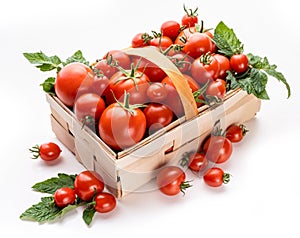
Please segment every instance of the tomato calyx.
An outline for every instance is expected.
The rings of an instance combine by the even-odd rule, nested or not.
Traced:
[[[184,196],[185,194],[185,190],[188,188],[192,187],[192,184],[189,183],[192,181],[185,181],[181,183],[180,186],[180,190],[183,194]]]
[[[82,118],[82,122],[83,122],[82,126],[81,130],[82,129],[86,126],[90,128],[91,129],[93,129],[94,128],[96,123],[95,118],[95,117],[88,115],[87,115]]]
[[[213,57],[211,53],[209,52],[205,53],[207,54],[202,54],[199,58],[200,62],[204,65],[208,65],[212,63],[213,59]]]
[[[192,18],[199,16],[198,15],[198,8],[197,6],[195,10],[191,9],[187,9],[184,3],[183,7],[185,12],[186,12],[187,16],[191,17]]]
[[[224,173],[222,177],[222,180],[224,184],[226,184],[230,182],[230,179],[232,175],[228,173]]]
[[[135,109],[144,107],[148,107],[146,105],[142,104],[135,104],[131,105],[129,102],[130,97],[130,93],[128,93],[125,89],[124,94],[124,101],[123,103],[118,100],[117,99],[114,94],[112,91],[112,93],[115,100],[119,106],[128,112],[132,115],[136,114],[135,113]]]
[[[40,149],[39,145],[34,145],[36,146],[31,146],[33,147],[28,150],[34,155],[30,158],[34,159],[37,159],[40,155]]]

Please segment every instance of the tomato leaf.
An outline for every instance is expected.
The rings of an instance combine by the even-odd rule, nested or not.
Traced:
[[[90,225],[94,216],[94,215],[96,211],[93,206],[91,206],[87,207],[83,212],[83,216],[82,217],[84,221],[87,225]]]
[[[56,69],[57,71],[57,72],[61,69],[60,64],[62,63],[59,57],[55,55],[50,57],[45,55],[44,53],[40,51],[41,52],[31,53],[23,53],[24,57],[32,64],[35,64],[37,68],[44,72],[54,70],[52,69]]]
[[[54,194],[57,189],[63,187],[68,187],[73,188],[74,186],[74,182],[76,175],[68,175],[63,173],[59,173],[58,176],[59,177],[54,177],[41,182],[39,182],[32,186],[33,190],[39,192],[45,193]]]
[[[229,57],[230,57],[235,54],[242,53],[243,51],[243,45],[237,37],[233,30],[228,27],[225,23],[221,21],[216,27],[214,32],[214,36],[213,39],[218,48],[218,51],[223,54]]]
[[[42,84],[39,85],[42,86],[44,91],[51,94],[55,94],[55,91],[54,86],[56,78],[52,77],[47,78]]]
[[[289,85],[287,81],[282,73],[277,71],[277,66],[273,64],[270,64],[267,58],[265,57],[261,58],[263,57],[256,56],[250,53],[247,55],[249,62],[250,65],[257,70],[259,70],[261,73],[262,71],[264,72],[270,76],[275,78],[284,84],[286,87],[288,95],[287,98],[289,98],[291,94],[291,90]]]
[[[20,215],[20,219],[25,220],[27,220],[39,222],[47,222],[52,221],[62,216],[66,213],[76,208],[78,206],[76,205],[70,205],[62,209],[56,206],[53,197],[42,197],[40,202],[31,206],[31,207],[26,210]]]
[[[67,58],[65,63],[64,61],[63,64],[64,66],[71,63],[75,62],[79,62],[89,66],[89,62],[84,58],[82,52],[79,50],[75,52],[72,56]]]

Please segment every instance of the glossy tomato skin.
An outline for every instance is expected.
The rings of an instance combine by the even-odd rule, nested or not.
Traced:
[[[183,16],[181,20],[182,27],[183,26],[187,27],[191,27],[195,26],[196,23],[197,25],[198,21],[198,17],[196,16],[191,16],[187,14]]]
[[[197,153],[199,152],[195,153],[194,153],[189,156],[189,167],[192,171],[196,172],[200,172],[204,170],[208,166],[208,162],[209,163],[207,159],[203,153]]]
[[[58,98],[67,106],[72,107],[76,98],[81,87],[85,87],[89,88],[93,81],[94,76],[92,70],[87,66],[83,64],[78,62],[74,62],[67,65],[62,68],[58,73],[56,79],[54,89],[55,87],[55,92]]]
[[[156,103],[160,103],[164,101],[167,97],[168,93],[164,85],[160,82],[154,82],[153,84],[152,82],[147,90],[147,95],[150,103],[151,102]]]
[[[42,160],[47,161],[51,161],[56,160],[59,156],[61,152],[61,150],[59,146],[55,143],[51,142],[47,143],[45,143],[40,145],[39,150],[39,156],[40,156]]]
[[[164,194],[169,196],[173,196],[179,194],[181,190],[182,185],[185,181],[186,176],[184,171],[180,168],[176,166],[166,166],[160,170],[157,176],[156,181],[158,187],[160,191]]]
[[[102,97],[106,97],[108,95],[109,91],[109,81],[108,77],[104,76],[95,76],[92,84],[90,88],[89,92],[92,92]]]
[[[102,192],[104,189],[104,183],[102,178],[99,174],[94,171],[85,170],[87,171],[83,171],[76,176],[74,182],[74,190],[78,197],[84,201],[91,201],[95,194],[98,193]]]
[[[209,82],[208,86],[205,93],[206,93],[206,96],[214,96],[221,99],[225,96],[226,92],[226,84],[225,80],[220,79],[216,79],[216,80]]]
[[[104,110],[100,119],[98,128],[99,134],[102,140],[109,145],[112,149],[117,150],[121,150],[132,146],[140,141],[143,137],[145,133],[146,129],[146,118],[143,112],[138,108],[131,113],[123,108],[117,103],[113,103]]]
[[[183,74],[184,79],[185,79],[189,86],[191,90],[191,92],[195,92],[196,91],[200,88],[199,84],[190,76],[186,74]],[[168,76],[166,77],[162,80],[163,85],[164,84],[167,84],[175,88],[175,87],[170,77]]]
[[[85,122],[85,120],[92,119],[96,122],[99,120],[101,115],[105,108],[105,103],[103,99],[98,95],[94,93],[85,93],[78,97],[75,102],[74,107],[74,112],[78,120],[82,121],[80,122]]]
[[[237,55],[232,55],[230,59],[230,65],[233,70],[237,73],[242,73],[246,71],[248,69],[249,63],[247,55],[243,54],[235,54]]]
[[[182,73],[186,73],[191,69],[191,65],[193,60],[192,58],[183,53],[179,52],[180,53],[176,53],[170,57],[170,59],[180,71]]]
[[[245,129],[243,125],[232,124],[234,125],[230,125],[226,130],[226,138],[228,138],[232,143],[236,143],[242,141],[243,138],[247,130]]]
[[[171,20],[169,21],[165,21],[161,26],[161,32],[163,36],[167,36],[168,37],[173,41],[175,40],[178,35],[180,31],[180,24],[178,22]]]
[[[116,205],[116,198],[111,194],[106,192],[102,192],[98,194],[97,194],[94,201],[95,201],[95,205],[94,208],[97,212],[101,213],[105,213],[110,212],[115,209]]]
[[[205,173],[203,177],[204,181],[208,186],[215,187],[219,187],[224,183],[228,183],[230,179],[230,175],[226,173],[220,168],[216,167],[211,167],[213,168],[208,169]]]
[[[232,153],[232,144],[230,140],[223,136],[210,136],[205,142],[203,146],[203,150],[207,159],[212,162],[219,164],[226,162],[230,157]]]
[[[75,203],[76,195],[75,191],[71,188],[67,187],[64,187],[57,189],[54,194],[54,199],[55,203],[59,208],[63,208],[69,205],[71,205]]]
[[[173,111],[174,115],[178,118],[184,115],[184,109],[179,95],[177,91],[174,86],[167,83],[164,83],[164,86],[167,92],[167,97],[162,103],[166,105]]]
[[[230,71],[231,69],[229,60],[226,56],[219,54],[215,54],[214,57],[219,63],[220,68],[218,76],[218,78],[223,79],[225,79],[227,75],[227,71]]]
[[[101,59],[95,64],[94,69],[97,74],[102,74],[107,77],[109,78],[117,71],[116,67],[115,67],[106,59]]]
[[[163,36],[157,37],[155,37],[149,41],[149,45],[157,47],[161,50],[164,50],[171,46],[173,43],[172,39],[170,37],[162,35]]]
[[[132,39],[132,40],[131,44],[133,48],[137,48],[144,47],[149,45],[149,41],[150,39],[148,34],[146,33],[137,33]]]
[[[121,50],[111,50],[105,55],[104,55],[103,59],[112,60],[113,62],[113,64],[117,65],[123,68],[124,69],[130,69],[131,65],[131,60],[129,56],[124,52]]]
[[[149,103],[146,108],[145,107],[143,111],[145,115],[147,124],[147,128],[150,130],[150,134],[168,125],[172,122],[173,118],[173,113],[171,109],[165,105],[156,103]]]

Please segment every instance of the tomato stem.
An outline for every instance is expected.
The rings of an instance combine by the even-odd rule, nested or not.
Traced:
[[[193,186],[189,183],[192,181],[185,181],[181,183],[180,186],[180,190],[185,196],[185,190],[188,188]]]
[[[40,155],[40,150],[39,145],[36,145],[29,149],[29,150],[33,155],[32,159],[37,159]]]
[[[229,183],[231,175],[229,173],[225,173],[224,172],[223,177],[222,179],[224,184],[225,184]]]

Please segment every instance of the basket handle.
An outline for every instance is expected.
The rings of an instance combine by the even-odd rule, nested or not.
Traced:
[[[163,70],[169,77],[172,81],[180,97],[181,102],[182,102],[186,120],[188,120],[194,117],[198,114],[197,106],[192,93],[188,84],[181,72],[178,69],[167,57],[156,50],[150,47],[145,47],[141,48],[128,48],[123,51],[129,55],[133,55],[138,56],[145,58],[155,64]]]

